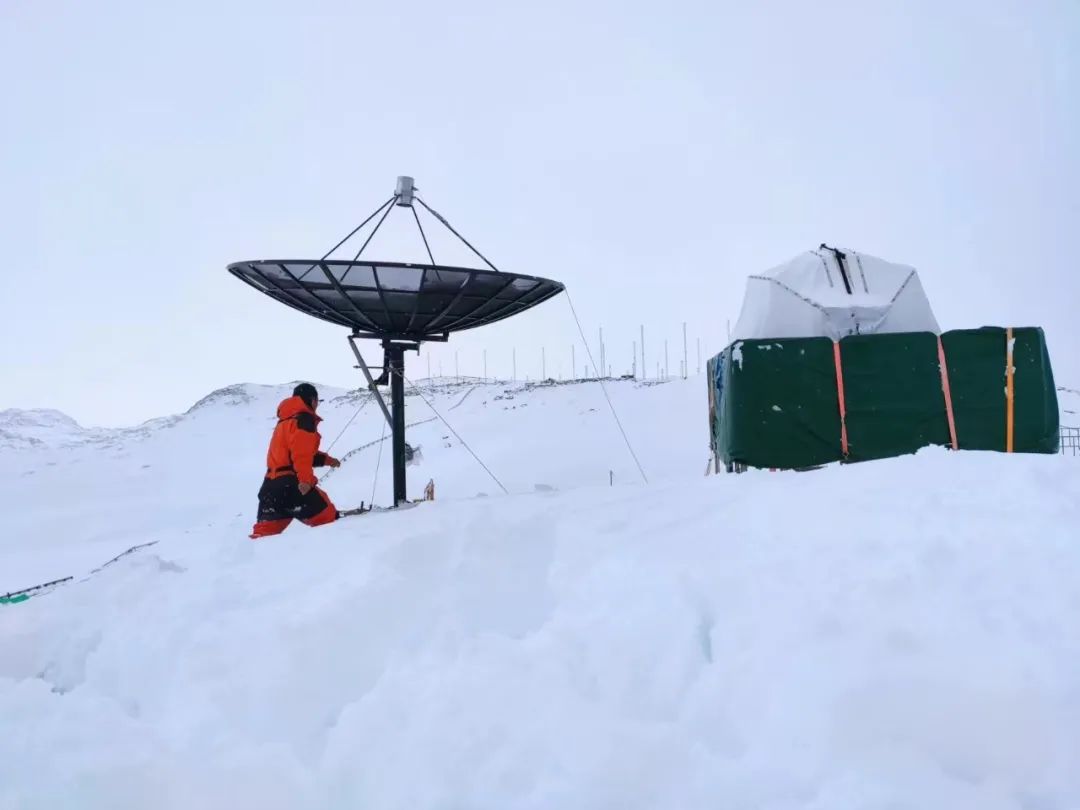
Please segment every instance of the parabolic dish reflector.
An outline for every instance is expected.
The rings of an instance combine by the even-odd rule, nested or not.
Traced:
[[[444,339],[450,333],[489,324],[518,314],[563,291],[563,284],[539,277],[477,269],[394,262],[296,259],[245,261],[228,265],[229,272],[272,298],[306,314],[349,328],[364,336],[415,341]]]

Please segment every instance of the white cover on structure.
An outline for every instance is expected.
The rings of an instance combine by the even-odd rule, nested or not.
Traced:
[[[762,274],[749,276],[741,313],[731,339],[757,339],[824,336],[836,340],[854,334],[913,332],[941,332],[915,269],[851,250],[841,250],[851,292],[847,290],[838,257],[831,249],[823,248],[802,253],[794,259]]]

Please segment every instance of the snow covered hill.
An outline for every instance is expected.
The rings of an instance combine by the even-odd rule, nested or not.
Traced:
[[[82,572],[159,532],[189,531],[238,521],[249,529],[254,516],[255,494],[265,470],[265,450],[278,402],[292,391],[293,383],[277,386],[237,385],[211,393],[181,416],[155,420],[131,429],[85,429],[55,411],[6,411],[0,424],[13,438],[0,447],[0,483],[10,492],[20,491],[20,508],[0,518],[0,593]],[[613,423],[601,390],[595,382],[551,385],[436,381],[422,383],[407,396],[408,441],[420,449],[421,461],[410,469],[410,496],[419,497],[427,480],[434,479],[440,500],[503,493],[434,413],[435,407],[511,493],[629,483],[642,480]],[[701,477],[709,454],[702,381],[694,380],[658,386],[619,380],[607,386],[647,471],[660,478]],[[385,504],[393,500],[388,428],[370,394],[322,388],[323,443],[346,462],[338,471],[320,471],[326,489],[341,508],[373,502]]]
[[[0,419],[0,480],[13,506],[0,519],[0,592],[87,571],[130,546],[157,541],[93,575],[0,611],[0,808],[76,807],[665,808],[1065,808],[1080,805],[1080,496],[1080,459],[929,451],[907,458],[814,472],[703,477],[708,453],[702,380],[657,385],[614,382],[608,388],[651,482],[643,485],[595,383],[541,386],[430,382],[422,392],[507,488],[506,496],[417,394],[408,400],[409,439],[422,453],[409,472],[413,495],[434,478],[438,500],[395,513],[378,513],[255,543],[247,539],[275,405],[291,386],[242,385],[216,392],[182,415],[127,430],[84,430],[55,414],[6,411]],[[323,438],[347,463],[323,480],[340,507],[372,499],[389,500],[390,466],[380,413],[367,395],[325,391]]]

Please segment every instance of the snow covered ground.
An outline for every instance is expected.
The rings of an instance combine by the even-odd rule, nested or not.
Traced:
[[[505,495],[418,397],[409,398],[410,440],[423,456],[409,472],[413,495],[433,477],[438,500],[396,513],[377,513],[256,543],[246,539],[279,387],[239,386],[213,394],[186,414],[125,431],[85,430],[48,411],[0,413],[0,480],[13,506],[0,520],[0,593],[88,570],[133,544],[158,541],[87,578],[0,611],[0,808],[327,808],[1019,808],[1043,810],[1080,807],[1080,459],[929,451],[901,459],[814,472],[703,477],[708,453],[703,381],[652,386],[615,382],[608,387],[651,482],[642,485],[596,386],[430,385],[424,393],[511,492]],[[342,508],[369,499],[378,465],[377,501],[387,502],[390,480],[388,454],[377,460],[382,418],[369,402],[332,450],[349,460],[324,485]],[[363,399],[341,393],[323,406],[325,442],[336,438]]]
[[[3,411],[0,420],[0,485],[19,494],[20,508],[0,517],[0,593],[86,570],[139,542],[157,538],[161,532],[183,534],[233,524],[250,527],[277,403],[293,389],[289,386],[237,385],[212,393],[184,414],[121,430],[84,429],[56,411]],[[439,500],[502,494],[499,487],[435,415],[428,403],[441,413],[512,494],[638,482],[641,478],[613,423],[602,392],[595,383],[546,386],[444,381],[418,384],[420,393],[407,396],[408,441],[419,448],[423,460],[410,470],[410,497],[419,497],[428,479],[435,479]],[[643,464],[661,477],[701,477],[709,455],[704,383],[699,379],[664,385],[611,382],[607,385]],[[322,388],[323,446],[346,462],[338,471],[319,470],[326,488],[340,508],[392,501],[389,430],[370,395]]]

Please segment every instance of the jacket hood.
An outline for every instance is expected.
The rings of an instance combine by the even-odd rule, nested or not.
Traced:
[[[302,413],[308,413],[315,417],[317,422],[322,420],[307,404],[300,396],[291,396],[280,403],[277,409],[277,416],[279,420],[290,419]]]

